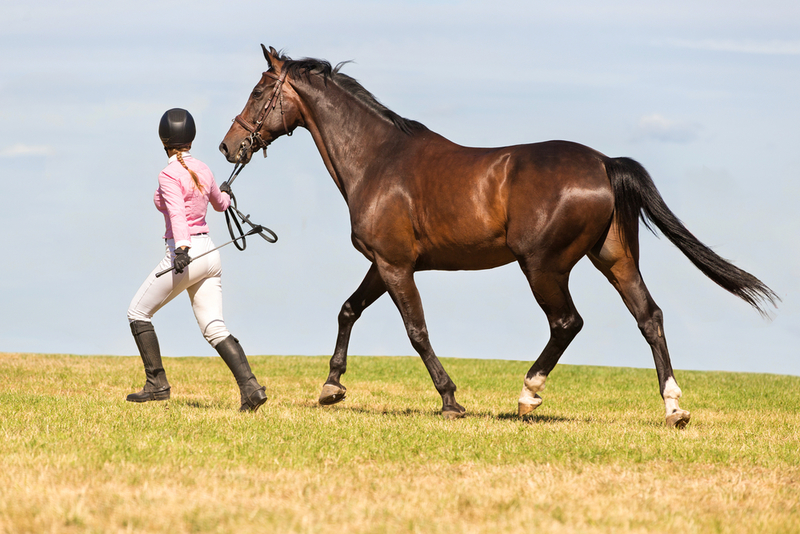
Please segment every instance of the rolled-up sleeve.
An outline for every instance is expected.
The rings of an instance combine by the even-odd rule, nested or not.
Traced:
[[[210,185],[210,189],[208,199],[215,211],[220,212],[224,211],[231,205],[231,197],[226,193],[221,192],[216,182],[212,179]]]

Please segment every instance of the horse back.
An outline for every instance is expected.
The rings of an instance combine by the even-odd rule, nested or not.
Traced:
[[[587,224],[596,241],[613,212],[613,194],[603,166],[603,155],[579,144],[557,141],[496,148],[473,148],[456,145],[430,131],[415,142],[395,152],[390,163],[374,170],[362,195],[349,199],[355,246],[370,257],[365,248],[396,256],[396,261],[414,261],[416,269],[467,270],[492,268],[514,261],[521,252],[540,243],[568,243],[580,238]]]

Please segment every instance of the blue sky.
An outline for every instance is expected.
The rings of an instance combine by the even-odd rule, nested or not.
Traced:
[[[168,107],[185,107],[192,112],[200,129],[192,153],[210,165],[221,183],[231,169],[216,148],[266,66],[258,45],[274,46],[292,56],[351,62],[344,69],[390,108],[463,145],[486,147],[567,138],[611,155],[638,159],[650,172],[670,207],[704,243],[769,284],[784,301],[768,320],[706,279],[669,242],[642,231],[642,273],[664,316],[674,368],[800,374],[799,237],[800,155],[797,146],[800,117],[800,3],[787,1],[741,2],[436,1],[148,2],[41,2],[30,5],[0,1],[0,172],[4,186],[0,351],[130,355],[136,352],[124,315],[132,295],[162,255],[163,220],[151,204],[157,176],[166,161],[157,136],[158,119]],[[272,144],[267,160],[257,157],[238,178],[235,190],[242,208],[281,236],[277,245],[252,240],[244,254],[230,247],[223,250],[225,321],[250,354],[331,354],[340,306],[360,282],[369,264],[350,244],[347,211],[306,130]],[[548,338],[546,322],[516,264],[485,272],[421,273],[417,276],[433,345],[439,356],[535,360]],[[653,367],[650,351],[614,289],[585,259],[574,269],[570,289],[586,324],[561,363]],[[353,331],[351,355],[414,355],[395,307],[386,296],[366,312]],[[197,328],[186,297],[177,298],[153,319],[166,356],[214,355]],[[209,215],[216,243],[228,240],[222,215]]]

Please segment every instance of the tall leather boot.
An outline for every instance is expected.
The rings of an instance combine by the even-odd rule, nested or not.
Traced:
[[[132,402],[142,402],[166,400],[170,398],[170,387],[162,364],[159,345],[152,323],[144,321],[134,321],[129,324],[143,362],[146,376],[146,382],[142,390],[128,395],[126,400]]]
[[[243,349],[236,338],[231,335],[215,346],[216,350],[225,362],[233,374],[240,389],[241,401],[240,412],[250,411],[255,412],[267,399],[265,388],[258,383],[250,367]]]

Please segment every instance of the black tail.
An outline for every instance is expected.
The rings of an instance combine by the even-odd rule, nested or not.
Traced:
[[[615,197],[615,215],[623,240],[632,235],[640,217],[647,228],[655,234],[652,223],[699,269],[718,285],[742,299],[759,311],[762,315],[766,315],[765,304],[775,305],[780,299],[772,290],[754,276],[738,268],[718,255],[696,238],[668,208],[647,171],[637,162],[629,158],[614,158],[605,160],[607,173],[611,181]]]

